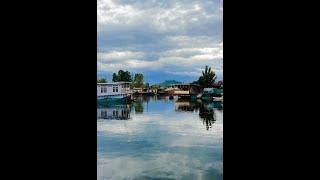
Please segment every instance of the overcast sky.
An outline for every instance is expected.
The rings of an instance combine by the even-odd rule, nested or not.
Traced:
[[[201,72],[205,65],[209,65],[216,73],[219,79],[222,79],[223,67],[223,4],[222,0],[149,0],[145,1],[141,0],[98,0],[97,22],[98,40],[97,46],[98,52],[97,69],[98,67],[98,77],[106,77],[109,82],[112,80],[111,74],[121,69],[136,73],[140,72],[144,74],[148,82],[153,83],[171,79],[187,82],[197,80]]]

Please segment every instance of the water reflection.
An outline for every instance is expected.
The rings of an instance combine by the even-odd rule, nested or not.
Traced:
[[[129,104],[125,104],[121,105],[117,105],[101,106],[97,108],[97,118],[100,119],[118,120],[126,120],[130,119],[130,115],[131,107]]]
[[[223,151],[222,147],[223,139],[223,115],[222,104],[209,102],[181,100],[174,99],[170,101],[168,96],[138,96],[135,101],[129,104],[111,105],[103,107],[98,107],[98,118],[103,120],[97,120],[97,174],[99,180],[110,179],[207,179],[223,179]],[[112,121],[106,121],[102,119],[112,119]],[[116,121],[129,119],[129,121]]]
[[[135,108],[135,113],[138,114],[142,114],[144,110],[143,103],[143,102],[139,100],[139,101],[134,102],[133,104],[134,110]]]
[[[147,112],[148,106],[149,101],[168,101],[168,97],[162,96],[138,96],[135,101],[130,104],[122,104],[102,106],[98,107],[97,112],[99,119],[122,120],[126,120],[130,119],[130,114],[133,107],[135,114],[143,114],[146,109]],[[176,112],[193,112],[198,114],[200,119],[202,120],[208,131],[212,126],[216,120],[215,113],[216,110],[220,111],[222,110],[222,106],[221,102],[204,102],[200,100],[192,101],[184,99],[179,99],[174,101],[175,109]]]
[[[203,122],[203,123],[206,127],[206,128],[208,131],[211,127],[212,129],[212,125],[216,120],[215,113],[215,109],[220,110],[222,110],[222,106],[221,102],[203,102],[200,100],[195,101],[183,100],[177,100],[175,103],[175,110],[179,112],[194,112],[198,113],[200,118]]]
[[[201,103],[198,101],[193,101],[178,99],[175,103],[176,111],[187,111],[192,112],[197,111],[200,107]]]
[[[214,110],[212,108],[208,108],[206,105],[202,104],[200,107],[199,114],[200,118],[203,120],[203,124],[206,125],[206,129],[208,130],[213,127],[212,126],[212,125],[216,120]]]

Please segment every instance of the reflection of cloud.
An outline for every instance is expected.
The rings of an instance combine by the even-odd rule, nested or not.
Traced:
[[[199,131],[199,129],[203,129],[205,127],[200,120],[197,113],[193,113],[191,116],[189,113],[181,113],[177,115],[169,116],[165,114],[148,114],[150,115],[142,114],[143,115],[137,114],[131,117],[131,120],[127,121],[97,121],[97,131],[112,134],[133,134],[137,135],[143,133],[144,133],[148,130],[148,126],[152,125],[159,128],[157,129],[161,131],[161,130],[171,134],[184,135],[188,135],[214,138],[215,139],[222,139],[223,130],[222,117],[223,116],[222,112],[216,111],[217,120],[209,131]]]
[[[152,103],[149,103],[150,110],[141,114],[131,114],[131,120],[127,121],[110,121],[98,120],[97,124],[98,136],[99,141],[98,146],[102,151],[97,153],[97,169],[98,179],[122,179],[127,178],[132,179],[136,178],[138,179],[144,176],[151,176],[154,178],[166,178],[181,179],[193,173],[192,177],[196,179],[202,178],[207,171],[222,174],[223,167],[222,156],[223,151],[222,147],[223,139],[223,111],[215,111],[217,120],[213,125],[211,129],[207,131],[201,119],[199,119],[199,112],[186,113],[182,112],[176,113],[173,108],[169,111],[153,110]],[[111,145],[121,144],[114,149],[108,151],[108,143],[104,144],[100,142],[102,142],[106,137]],[[194,155],[194,148],[198,153]],[[110,143],[113,139],[115,142]]]
[[[130,118],[132,119],[128,121],[106,121],[102,120],[97,121],[97,131],[99,132],[103,132],[113,134],[139,134],[144,132],[144,129],[146,125],[148,125],[149,122],[158,121],[162,119],[162,115],[161,117],[159,113],[158,115],[146,116],[138,114]]]
[[[136,157],[131,157],[127,156],[114,158],[104,159],[99,158],[97,172],[98,170],[98,179],[123,179],[127,178],[132,179],[137,178],[148,175],[154,178],[167,178],[182,179],[184,176],[193,172],[203,173],[203,171],[215,169],[217,171],[222,175],[222,161],[207,163],[203,164],[199,159],[196,159],[191,156],[179,154],[169,153],[157,153],[150,155],[151,157],[147,159],[143,159]]]

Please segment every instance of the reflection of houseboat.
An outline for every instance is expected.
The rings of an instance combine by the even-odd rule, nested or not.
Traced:
[[[196,102],[191,102],[187,100],[185,100],[180,99],[175,102],[175,107],[176,111],[188,111],[192,112],[199,109],[200,105],[200,103]]]
[[[130,119],[130,106],[128,105],[118,105],[120,106],[115,106],[107,107],[97,108],[97,115],[98,119],[102,119],[119,120],[126,120]]]
[[[200,100],[195,101],[181,100],[182,99],[175,101],[175,107],[176,111],[189,112],[199,112],[199,116],[200,120],[202,120],[204,125],[206,126],[206,130],[208,130],[213,127],[212,126],[216,120],[215,113],[215,103],[204,103],[204,102]]]
[[[130,89],[129,82],[115,82],[113,83],[97,83],[97,95],[98,103],[105,103],[118,101],[119,102],[125,102],[130,99],[131,95],[130,93]]]

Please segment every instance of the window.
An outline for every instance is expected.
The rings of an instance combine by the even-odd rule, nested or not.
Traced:
[[[118,86],[113,86],[113,92],[118,92]]]
[[[107,87],[101,87],[101,93],[106,93],[107,91]]]
[[[102,117],[106,117],[107,115],[107,111],[101,111],[101,115]]]

